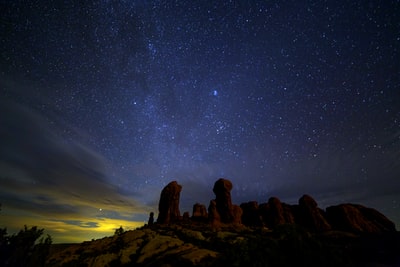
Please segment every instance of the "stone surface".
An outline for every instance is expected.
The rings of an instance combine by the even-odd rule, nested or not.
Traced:
[[[296,215],[296,221],[303,226],[310,230],[314,231],[318,231],[318,232],[331,230],[331,226],[326,219],[324,215],[324,211],[318,208],[317,202],[309,195],[303,195],[299,200],[298,211]]]
[[[175,181],[171,182],[162,190],[159,203],[159,214],[157,219],[157,223],[164,224],[172,223],[180,219],[180,212],[179,207],[180,193],[183,187]]]
[[[344,231],[357,232],[367,232],[374,233],[387,232],[391,232],[396,231],[395,224],[382,214],[374,209],[365,207],[361,205],[349,204],[340,204],[342,205],[332,206],[327,208],[326,211],[327,217],[332,226],[336,229]]]
[[[220,216],[221,220],[221,222],[226,223],[232,223],[234,219],[234,215],[233,210],[231,196],[230,191],[231,191],[233,187],[231,181],[230,181],[226,179],[220,178],[220,179],[216,181],[213,188],[213,192],[215,193],[216,197],[215,202],[216,200],[216,207]]]
[[[172,248],[178,247],[183,245],[184,243],[183,241],[177,238],[172,237],[168,236],[158,235],[157,236],[153,238],[141,249],[139,259],[138,257],[137,263],[142,263],[146,260],[151,258],[155,255],[159,254],[168,250]]]
[[[216,252],[208,249],[196,249],[184,254],[181,256],[182,258],[187,260],[188,261],[193,265],[197,265],[206,259],[209,260],[209,258],[215,258],[217,257],[219,253]]]
[[[202,232],[189,229],[182,229],[182,234],[184,235],[188,238],[192,240],[198,240],[202,241],[206,240],[206,239],[202,233]]]

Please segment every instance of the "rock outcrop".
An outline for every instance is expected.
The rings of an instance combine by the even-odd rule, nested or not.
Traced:
[[[148,221],[148,225],[150,226],[154,224],[154,212],[150,212]]]
[[[232,205],[232,210],[233,216],[232,223],[236,225],[238,225],[242,224],[242,218],[243,212],[240,206],[236,205]]]
[[[239,206],[241,207],[243,212],[242,217],[242,223],[247,226],[254,227],[259,227],[263,225],[261,218],[261,217],[258,204],[256,201],[251,201],[246,203],[243,203]]]
[[[216,207],[221,219],[221,222],[226,223],[232,223],[234,220],[234,213],[232,205],[231,196],[230,191],[231,191],[233,187],[231,181],[221,178],[215,182],[213,189],[214,194],[215,193],[216,197],[215,202],[216,200]]]
[[[180,197],[180,193],[183,187],[175,181],[171,182],[162,190],[159,203],[159,214],[157,219],[157,223],[164,224],[171,223],[180,219],[179,201]]]
[[[207,210],[205,205],[199,203],[195,203],[193,207],[192,219],[196,221],[207,221],[208,217],[208,215]]]
[[[113,266],[141,266],[145,267],[154,266],[210,266],[204,263],[211,262],[219,256],[219,252],[200,247],[190,242],[185,242],[182,238],[192,240],[195,244],[197,240],[203,241],[204,237],[200,232],[187,229],[177,228],[173,229],[169,228],[167,232],[155,227],[151,229],[147,228],[133,231],[128,231],[120,235],[76,244],[64,245],[64,248],[52,251],[46,262],[45,266],[90,266],[94,267]],[[176,237],[178,232],[180,237]]]
[[[184,222],[189,222],[190,220],[190,215],[188,211],[186,211],[185,213],[184,211],[182,218]]]
[[[281,202],[277,197],[271,197],[268,201],[267,205],[263,205],[263,212],[262,212],[265,224],[270,228],[273,228],[279,225],[286,224],[292,224],[294,223],[294,219],[290,206]]]
[[[310,230],[314,231],[318,231],[318,232],[331,230],[331,226],[328,222],[324,216],[324,211],[318,208],[317,202],[309,195],[303,195],[299,200],[298,213],[297,211],[296,221],[301,225]]]
[[[207,211],[206,206],[198,203],[194,204],[192,218],[187,211],[182,218],[179,209],[179,200],[182,187],[175,181],[171,182],[162,190],[159,205],[159,215],[157,221],[160,224],[168,224],[180,221],[187,223],[210,223],[213,229],[220,229],[226,226],[239,225],[243,224],[252,227],[259,227],[266,226],[272,229],[284,224],[297,224],[303,227],[309,231],[318,232],[323,232],[331,230],[339,230],[353,232],[368,232],[375,233],[392,231],[396,231],[394,223],[387,219],[384,215],[373,209],[353,204],[344,204],[327,208],[326,212],[318,207],[317,203],[310,195],[303,195],[296,206],[283,203],[276,197],[271,197],[267,203],[263,203],[259,205],[256,201],[251,201],[246,203],[242,203],[241,206],[233,205],[231,198],[231,191],[233,187],[231,181],[221,178],[215,182],[213,189],[216,198],[211,200]],[[152,225],[153,219],[151,214],[149,220],[149,225]]]
[[[388,232],[392,232],[396,231],[395,224],[391,221],[386,218],[383,214],[374,209],[365,207],[361,205],[351,204],[340,204],[342,205],[332,206],[327,208],[326,211],[327,217],[332,226],[336,229],[344,231],[355,232],[368,232],[373,233]]]

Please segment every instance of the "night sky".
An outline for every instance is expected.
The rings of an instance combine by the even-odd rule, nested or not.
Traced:
[[[314,197],[321,207],[348,202],[376,208],[400,226],[400,1],[161,1],[11,1],[1,1],[0,80],[0,225],[12,232],[22,228],[24,224],[40,226],[52,235],[54,242],[78,242],[113,234],[116,227],[132,229],[146,222],[150,211],[156,212],[161,189],[170,181],[177,180],[183,187],[181,195],[181,212],[190,211],[196,201],[207,205],[214,196],[212,188],[217,178],[224,177],[233,181],[232,200],[237,204],[252,200],[262,203],[275,196],[292,205],[305,193]]]

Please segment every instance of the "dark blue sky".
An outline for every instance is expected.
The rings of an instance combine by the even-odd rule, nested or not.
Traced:
[[[27,220],[47,227],[58,240],[70,240],[61,231],[73,226],[82,240],[92,238],[84,231],[110,230],[114,224],[145,221],[149,211],[156,211],[160,191],[169,181],[176,180],[182,185],[181,210],[189,210],[196,201],[207,205],[212,196],[212,185],[219,177],[226,177],[233,182],[233,201],[238,204],[251,200],[266,202],[272,195],[294,204],[303,193],[312,194],[321,207],[346,202],[354,202],[376,208],[400,225],[400,199],[400,1],[97,1],[93,2],[35,1],[2,1],[1,6],[0,72],[1,76],[1,150],[0,155],[2,216],[9,222]]]

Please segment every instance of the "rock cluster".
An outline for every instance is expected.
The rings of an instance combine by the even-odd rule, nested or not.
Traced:
[[[338,230],[352,232],[370,232],[375,233],[396,231],[394,223],[379,212],[373,209],[353,204],[344,204],[328,207],[325,211],[319,208],[317,203],[310,195],[303,195],[299,200],[298,205],[291,205],[281,202],[277,197],[271,197],[267,203],[259,204],[255,201],[240,204],[240,206],[232,204],[231,193],[233,186],[230,180],[221,178],[215,182],[213,189],[215,195],[215,199],[211,200],[208,207],[208,213],[206,208],[203,204],[197,203],[193,206],[192,218],[187,211],[182,218],[180,215],[179,206],[180,193],[183,188],[175,181],[171,182],[162,190],[159,205],[159,215],[157,221],[160,224],[170,224],[178,221],[191,222],[209,222],[213,228],[218,229],[224,225],[230,225],[234,226],[243,225],[253,227],[265,227],[273,229],[280,225],[289,224],[297,224],[310,231],[317,232],[323,232],[331,230]]]

